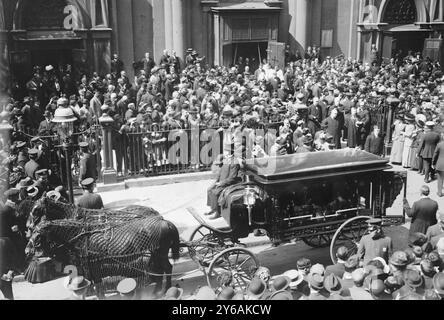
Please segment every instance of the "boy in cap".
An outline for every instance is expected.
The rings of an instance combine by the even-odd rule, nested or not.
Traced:
[[[81,182],[82,187],[84,191],[84,194],[76,201],[76,205],[83,208],[88,209],[94,209],[99,210],[104,208],[103,202],[101,196],[93,193],[95,180],[92,178],[87,178]]]

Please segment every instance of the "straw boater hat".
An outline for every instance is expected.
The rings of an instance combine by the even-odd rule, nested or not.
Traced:
[[[67,286],[67,289],[73,291],[78,291],[86,288],[90,286],[91,282],[82,276],[77,276],[79,277],[74,277]]]
[[[294,288],[296,288],[299,284],[303,282],[304,278],[302,274],[297,270],[288,270],[290,271],[286,271],[283,275],[289,278],[290,280],[290,282],[289,287],[293,289]]]

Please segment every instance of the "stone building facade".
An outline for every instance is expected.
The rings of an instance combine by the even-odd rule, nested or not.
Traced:
[[[245,1],[225,0],[9,0],[0,2],[0,74],[3,80],[8,71],[17,78],[30,76],[33,65],[52,64],[56,66],[69,63],[80,73],[96,71],[103,74],[109,72],[112,53],[116,52],[125,63],[125,69],[131,77],[134,73],[132,63],[143,58],[145,52],[151,52],[157,63],[164,49],[174,50],[183,60],[187,48],[193,48],[206,58],[207,64],[231,64],[240,56],[261,60],[267,56],[267,49],[270,42],[288,43],[292,50],[303,52],[309,45],[321,46],[321,56],[344,56],[368,60],[371,45],[376,44],[382,57],[388,58],[396,51],[411,48],[417,51],[426,50],[437,57],[441,57],[441,36],[444,24],[443,13],[443,0],[258,0]],[[429,37],[435,41],[426,41]]]

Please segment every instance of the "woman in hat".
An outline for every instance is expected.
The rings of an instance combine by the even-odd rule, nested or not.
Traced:
[[[395,121],[393,125],[393,133],[392,138],[393,144],[391,153],[390,162],[393,164],[401,164],[402,162],[402,156],[404,145],[404,137],[402,133],[403,133],[406,127],[406,125],[404,121],[404,116],[399,114],[398,114]]]
[[[411,160],[410,155],[411,147],[413,143],[414,135],[416,127],[415,126],[415,116],[411,114],[407,114],[405,117],[405,120],[407,123],[402,134],[404,138],[404,143],[402,157],[402,166],[405,168],[410,168]]]
[[[425,134],[424,131],[425,122],[424,122],[420,119],[419,118],[416,122],[416,130],[414,136],[414,141],[411,147],[411,151],[410,155],[411,161],[411,168],[414,170],[418,170],[419,174],[423,175],[423,160],[421,156],[419,154],[419,149],[422,143]]]

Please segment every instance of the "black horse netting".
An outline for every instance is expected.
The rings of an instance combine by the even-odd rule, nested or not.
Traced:
[[[171,224],[160,216],[146,216],[142,218],[133,218],[130,213],[115,213],[102,215],[102,218],[84,216],[81,220],[68,219],[51,221],[44,224],[41,231],[47,234],[49,242],[58,247],[68,249],[77,260],[74,264],[81,269],[85,275],[91,279],[96,284],[100,283],[103,289],[115,289],[115,285],[124,277],[137,278],[139,287],[146,285],[150,282],[149,275],[155,262],[151,258],[157,251],[162,250],[162,245],[168,252],[171,242],[170,232]]]

